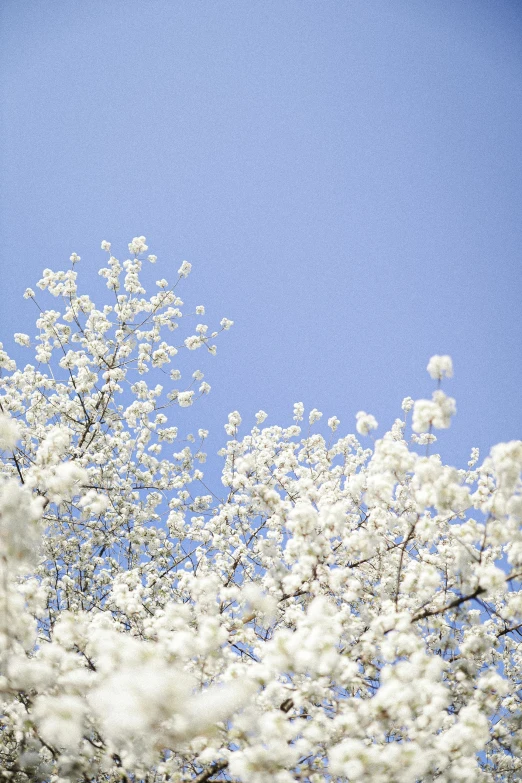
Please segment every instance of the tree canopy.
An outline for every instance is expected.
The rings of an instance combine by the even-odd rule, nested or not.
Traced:
[[[141,236],[129,243],[129,258],[121,264],[103,241],[109,263],[99,271],[109,288],[108,303],[99,307],[76,286],[80,258],[73,253],[68,271],[45,270],[36,287],[56,298],[60,309],[45,309],[32,288],[24,293],[38,308],[36,337],[16,333],[17,343],[34,351],[34,363],[19,368],[0,345],[0,651],[1,659],[0,777],[13,781],[167,782],[226,780],[242,783],[353,781],[380,783],[515,781],[522,775],[521,651],[522,633],[522,441],[500,443],[483,460],[475,448],[465,468],[449,467],[434,450],[437,429],[448,428],[457,406],[441,387],[454,370],[449,356],[432,356],[427,367],[435,387],[431,400],[403,399],[401,416],[376,440],[376,418],[362,410],[356,414],[356,434],[342,434],[335,415],[323,426],[321,411],[298,404],[286,426],[266,426],[264,410],[248,432],[236,410],[227,419],[220,487],[207,486],[204,474],[206,430],[184,436],[182,411],[211,390],[201,371],[184,368],[194,350],[216,351],[216,341],[233,323],[224,317],[216,329],[203,323],[204,307],[187,314],[180,293],[192,266],[184,260],[173,285],[162,278],[148,297],[140,276],[143,263],[156,263]]]

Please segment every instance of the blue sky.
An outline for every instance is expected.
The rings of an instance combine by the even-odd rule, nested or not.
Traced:
[[[220,343],[218,356],[203,367],[214,390],[198,409],[196,420],[214,433],[216,446],[226,438],[222,428],[229,410],[239,409],[248,425],[261,407],[271,415],[266,423],[288,424],[295,400],[341,418],[343,431],[353,431],[357,410],[371,411],[380,421],[379,435],[399,414],[402,397],[430,395],[433,385],[424,368],[434,353],[451,353],[457,374],[445,387],[457,399],[458,413],[450,431],[442,433],[437,447],[447,460],[465,463],[472,445],[487,451],[494,442],[521,437],[522,253],[522,6],[518,1],[280,0],[140,0],[39,1],[3,0],[0,11],[3,185],[0,198],[2,294],[0,340],[21,357],[10,337],[14,331],[29,331],[34,312],[21,295],[45,267],[63,268],[72,250],[82,255],[81,270],[87,289],[101,291],[96,269],[106,260],[98,245],[106,238],[123,261],[128,240],[143,233],[159,260],[152,276],[172,278],[183,258],[195,267],[186,289],[186,302],[205,303],[211,324],[226,314],[236,324]]]

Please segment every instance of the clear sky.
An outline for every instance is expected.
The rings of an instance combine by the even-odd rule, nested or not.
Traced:
[[[225,315],[236,324],[220,343],[217,357],[204,366],[213,389],[195,417],[221,441],[227,412],[238,408],[248,424],[260,407],[270,414],[267,423],[289,424],[296,400],[341,418],[343,431],[353,431],[356,411],[363,409],[378,417],[381,434],[399,413],[402,397],[430,395],[433,385],[424,368],[432,353],[451,353],[457,375],[445,388],[457,399],[458,413],[450,431],[441,435],[437,449],[450,461],[466,462],[471,445],[487,451],[494,442],[522,437],[521,395],[522,375],[522,3],[514,0],[106,0],[3,0],[0,6],[0,34],[2,126],[1,246],[2,298],[0,337],[11,351],[13,331],[32,331],[33,308],[20,297],[44,267],[63,268],[73,250],[82,256],[81,272],[89,289],[101,288],[94,272],[107,259],[98,246],[106,238],[122,261],[130,238],[144,234],[159,260],[152,276],[172,278],[183,258],[195,266],[187,286],[187,301],[206,304],[210,324]]]

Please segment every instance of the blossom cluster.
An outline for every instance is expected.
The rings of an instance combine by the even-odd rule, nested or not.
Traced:
[[[182,351],[204,347],[213,355],[217,335],[233,326],[225,317],[216,331],[200,323],[175,345],[166,337],[189,319],[177,289],[191,271],[183,261],[174,286],[162,279],[147,299],[141,272],[146,237],[135,237],[129,245],[130,258],[120,263],[104,240],[108,261],[102,271],[111,301],[100,309],[76,287],[80,256],[73,254],[68,272],[45,270],[37,286],[60,301],[61,309],[38,309],[35,362],[19,369],[0,344],[0,601],[0,778],[16,781],[168,782],[227,780],[242,783],[323,783],[330,780],[369,783],[493,783],[519,780],[522,774],[521,692],[522,664],[522,441],[497,444],[483,461],[475,448],[465,469],[451,467],[429,449],[456,411],[455,401],[439,387],[454,371],[449,356],[432,356],[427,371],[438,384],[431,400],[403,399],[403,415],[381,434],[375,416],[360,410],[355,419],[356,434],[340,434],[341,421],[332,415],[323,434],[321,412],[296,402],[289,426],[265,426],[267,412],[259,411],[250,430],[237,410],[228,416],[220,487],[208,487],[202,469],[206,429],[180,440],[183,410],[210,390],[200,370],[191,371],[185,388],[171,388],[183,375],[177,364]],[[33,344],[27,335],[16,335],[24,350]]]

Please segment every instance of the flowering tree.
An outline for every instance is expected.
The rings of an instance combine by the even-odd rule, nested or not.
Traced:
[[[77,289],[76,254],[68,272],[45,271],[37,286],[62,301],[62,310],[41,309],[34,291],[25,292],[39,307],[34,363],[21,369],[1,350],[0,407],[0,687],[1,693],[0,776],[11,781],[240,781],[244,783],[350,781],[374,783],[514,781],[522,778],[521,645],[522,614],[521,441],[498,444],[480,465],[476,448],[466,469],[454,470],[429,451],[437,429],[448,427],[456,404],[439,386],[453,372],[450,357],[433,356],[427,369],[438,385],[431,400],[403,400],[404,415],[376,442],[369,435],[378,425],[372,415],[357,413],[356,435],[338,436],[339,419],[328,419],[329,438],[316,431],[322,414],[314,408],[303,427],[304,407],[298,402],[290,427],[264,426],[264,411],[249,434],[240,434],[241,415],[229,414],[221,487],[214,495],[203,482],[205,430],[178,445],[179,407],[187,407],[211,389],[196,369],[187,388],[175,389],[163,378],[179,381],[178,350],[205,348],[214,354],[216,336],[233,324],[225,318],[213,333],[203,323],[176,345],[164,337],[180,324],[183,304],[177,292],[191,268],[183,262],[175,286],[159,279],[156,293],[147,299],[140,278],[146,238],[138,237],[129,246],[131,258],[122,265],[112,255],[103,270],[112,301],[100,309]],[[30,337],[18,333],[15,340],[29,348]]]

